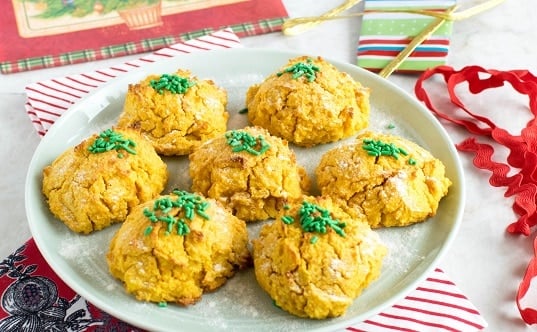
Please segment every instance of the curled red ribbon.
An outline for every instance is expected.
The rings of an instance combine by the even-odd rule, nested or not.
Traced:
[[[478,66],[468,66],[458,71],[449,66],[440,66],[425,71],[418,79],[415,86],[415,94],[438,118],[446,120],[464,128],[471,134],[487,137],[506,147],[509,151],[505,164],[491,160],[495,150],[492,145],[478,142],[475,137],[471,137],[456,145],[459,151],[474,152],[473,164],[478,168],[492,172],[488,183],[496,187],[506,187],[505,197],[514,196],[513,210],[519,218],[507,226],[507,231],[511,233],[530,235],[532,227],[537,225],[537,103],[537,77],[525,70],[513,70],[509,71],[487,70]],[[478,94],[488,89],[502,87],[508,82],[516,92],[529,96],[529,110],[534,116],[521,131],[519,135],[513,135],[506,130],[498,126],[488,118],[470,111],[456,94],[456,87],[463,83],[467,84],[469,91],[474,94]],[[439,111],[433,104],[423,84],[426,80],[436,75],[441,75],[446,85],[451,103],[456,106],[457,115]],[[532,278],[537,276],[537,236],[534,240],[534,256],[529,263],[519,287],[516,298],[516,302],[522,318],[528,324],[537,324],[537,310],[532,308],[522,308],[520,301],[524,296],[529,288]],[[518,173],[509,176],[512,167],[519,169]]]

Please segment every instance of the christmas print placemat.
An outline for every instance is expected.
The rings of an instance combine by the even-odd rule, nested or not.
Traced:
[[[52,331],[95,332],[115,331],[120,332],[144,332],[144,331],[112,316],[96,307],[67,286],[48,265],[39,251],[34,240],[30,239],[2,261],[0,261],[0,331],[5,332],[29,331],[33,332]],[[375,316],[342,329],[333,330],[341,332],[350,332],[431,331],[462,331],[469,332],[482,330],[488,325],[474,306],[442,270],[437,269],[413,291],[397,303]],[[227,329],[222,325],[221,330]]]
[[[182,41],[192,39],[224,27],[230,28],[239,36],[262,34],[281,30],[281,25],[288,14],[281,0],[9,0],[0,2],[0,70],[3,74],[97,60],[156,50]]]

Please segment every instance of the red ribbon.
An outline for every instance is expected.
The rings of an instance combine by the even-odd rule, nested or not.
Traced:
[[[475,135],[487,137],[504,146],[510,151],[504,163],[496,162],[492,160],[494,148],[491,144],[479,143],[475,137],[471,137],[456,145],[459,151],[474,152],[473,165],[480,169],[488,170],[492,173],[488,182],[494,187],[506,187],[505,197],[514,196],[513,210],[519,218],[507,227],[507,231],[511,233],[530,235],[532,227],[537,225],[537,121],[537,77],[525,70],[514,70],[510,71],[488,70],[478,66],[468,66],[458,71],[448,66],[440,66],[426,71],[419,77],[415,87],[415,94],[438,118],[446,120],[464,128],[469,132]],[[513,135],[506,130],[498,126],[488,118],[470,111],[456,94],[456,87],[462,83],[467,84],[469,91],[474,94],[478,94],[488,89],[502,87],[508,82],[516,92],[529,96],[529,110],[534,116],[521,131],[518,135]],[[438,110],[431,101],[423,83],[435,75],[441,75],[445,82],[451,102],[456,108],[457,115]],[[529,263],[519,287],[516,298],[516,302],[522,318],[528,324],[537,324],[537,310],[530,308],[522,309],[520,301],[526,293],[533,277],[537,276],[537,237],[534,237],[534,255]],[[508,177],[511,167],[519,169],[518,173]]]

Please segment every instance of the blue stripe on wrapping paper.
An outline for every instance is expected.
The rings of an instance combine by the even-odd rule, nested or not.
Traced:
[[[357,49],[357,64],[362,67],[374,71],[378,71],[382,69],[406,47],[410,41],[436,18],[409,13],[379,12],[369,13],[367,11],[387,9],[413,9],[444,10],[456,4],[456,0],[366,0],[364,10],[366,14],[363,18],[360,37]],[[435,66],[445,64],[449,50],[449,41],[452,31],[452,22],[446,22],[423,44],[418,46],[412,54],[400,66],[406,71],[422,71]]]

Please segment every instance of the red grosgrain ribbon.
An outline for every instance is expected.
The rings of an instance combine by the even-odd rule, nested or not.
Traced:
[[[496,162],[492,160],[494,149],[493,145],[477,142],[475,137],[468,138],[455,146],[460,151],[474,152],[473,164],[478,168],[492,171],[489,182],[494,187],[506,187],[505,197],[514,196],[513,211],[520,217],[506,228],[508,232],[529,235],[533,226],[537,225],[537,120],[537,77],[525,70],[514,70],[510,71],[488,70],[478,66],[468,66],[458,71],[449,66],[440,66],[426,71],[418,78],[415,87],[415,94],[437,117],[451,122],[464,128],[470,133],[490,138],[507,148],[509,152],[505,163]],[[534,116],[521,131],[519,135],[512,135],[506,130],[499,127],[487,117],[479,115],[469,110],[459,98],[455,91],[456,87],[462,83],[467,84],[470,93],[477,94],[487,89],[501,87],[508,82],[516,92],[529,96],[529,109]],[[433,105],[423,84],[426,80],[436,75],[441,75],[446,85],[451,103],[456,106],[457,115],[442,112]],[[534,240],[534,257],[529,263],[518,290],[516,300],[521,316],[527,324],[537,324],[537,310],[530,308],[522,309],[520,301],[526,293],[533,277],[537,276],[537,236]],[[519,169],[518,173],[508,177],[511,167]]]

